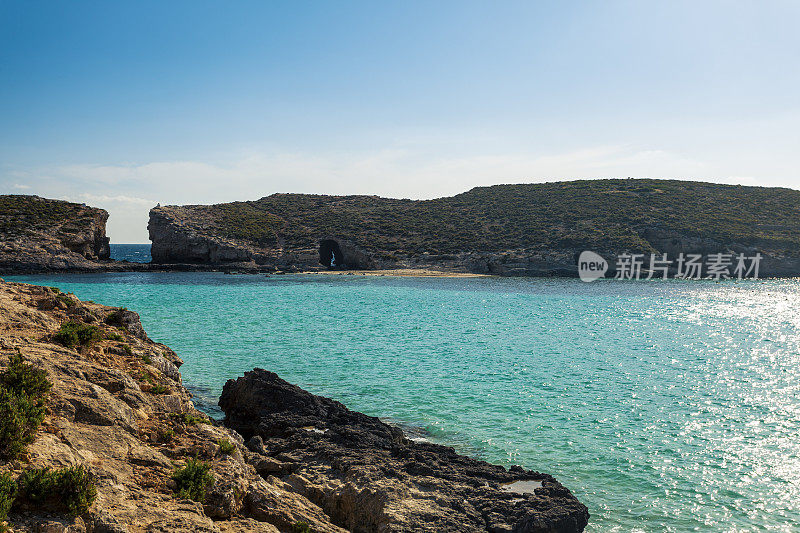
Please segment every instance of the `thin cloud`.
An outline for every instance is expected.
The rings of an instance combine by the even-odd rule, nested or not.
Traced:
[[[15,181],[24,180],[31,191],[42,196],[64,198],[107,209],[110,213],[109,234],[115,242],[146,242],[148,210],[157,204],[217,203],[238,200],[252,200],[277,192],[336,194],[374,194],[383,196],[422,199],[453,195],[477,186],[505,183],[519,183],[598,178],[650,177],[699,180],[729,183],[754,184],[754,179],[739,172],[726,177],[725,169],[691,157],[662,149],[622,144],[587,147],[555,154],[517,153],[449,153],[444,149],[435,154],[430,147],[414,145],[359,152],[304,152],[274,151],[239,153],[218,161],[156,161],[144,163],[92,164],[59,166],[15,171]],[[772,185],[792,185],[776,182]],[[78,194],[74,191],[93,191]]]

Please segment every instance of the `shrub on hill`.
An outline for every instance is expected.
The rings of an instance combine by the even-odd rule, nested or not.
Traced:
[[[20,496],[23,500],[38,507],[42,507],[51,511],[64,512],[74,516],[84,514],[89,508],[96,498],[96,489],[92,474],[81,465],[54,470],[46,468],[28,470],[22,473],[18,481]]]
[[[54,341],[66,347],[71,348],[78,346],[85,346],[101,339],[102,334],[98,327],[74,321],[69,321],[61,326],[59,330],[53,337]]]
[[[37,430],[44,419],[46,399],[52,385],[48,380],[46,372],[25,362],[22,354],[18,353],[11,357],[8,368],[0,376],[0,457],[8,459],[17,457],[34,438]]]
[[[207,490],[213,485],[214,481],[213,475],[210,473],[211,465],[193,458],[188,460],[187,464],[183,467],[178,469],[173,473],[172,478],[176,483],[175,493],[181,498],[194,500],[200,502],[204,500]]]
[[[17,494],[17,484],[14,480],[11,475],[5,472],[0,472],[0,524],[5,520]]]

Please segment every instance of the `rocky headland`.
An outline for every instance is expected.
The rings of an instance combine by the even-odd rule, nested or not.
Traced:
[[[459,455],[452,448],[407,439],[399,429],[349,409],[332,400],[312,395],[261,369],[227,383],[219,403],[227,415],[224,423],[213,421],[196,409],[180,375],[181,358],[167,347],[148,338],[135,312],[82,301],[57,289],[0,281],[0,482],[0,517],[11,531],[59,533],[190,532],[302,532],[479,531],[496,532],[581,531],[588,521],[588,510],[551,476],[514,467],[509,470]]]
[[[408,440],[400,429],[361,413],[351,411],[336,401],[311,394],[282,380],[272,372],[256,369],[226,384],[219,402],[226,414],[225,423],[248,439],[247,447],[257,455],[256,469],[263,474],[278,475],[296,491],[320,507],[334,523],[350,531],[377,532],[432,531],[473,532],[582,531],[588,520],[588,510],[552,476],[515,467],[510,470],[458,454],[451,448],[431,443]]]
[[[623,179],[479,187],[452,197],[420,201],[364,196],[334,196],[295,194],[276,194],[253,201],[211,205],[165,206],[151,209],[149,227],[153,261],[160,264],[183,263],[236,267],[243,270],[312,271],[322,269],[420,269],[511,276],[577,276],[577,258],[584,249],[599,253],[612,263],[622,253],[658,254],[675,261],[679,254],[762,254],[759,276],[800,276],[800,191],[780,188],[749,187],[671,180]]]
[[[105,210],[75,203],[26,195],[0,195],[0,275],[45,273],[52,272],[75,273],[143,271],[192,271],[237,269],[227,264],[203,264],[195,262],[162,264],[152,263],[137,263],[110,260],[110,241],[106,234],[106,225],[109,215]]]
[[[0,200],[0,272],[65,271],[92,271],[110,256],[109,239],[106,235],[106,222],[109,215],[105,210],[69,202],[22,195],[1,195]]]

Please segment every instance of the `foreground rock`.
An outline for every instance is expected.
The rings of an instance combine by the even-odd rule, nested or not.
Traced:
[[[8,520],[12,531],[60,533],[191,532],[265,532],[290,531],[301,521],[319,532],[342,532],[318,506],[281,480],[261,477],[252,465],[254,454],[245,448],[238,433],[214,423],[194,408],[190,393],[183,387],[179,370],[181,359],[167,347],[150,340],[142,328],[136,313],[83,301],[50,288],[0,281],[0,372],[8,364],[9,358],[19,350],[28,362],[45,370],[52,385],[45,420],[23,458],[0,463],[0,472],[10,472],[14,478],[30,468],[84,465],[96,479],[97,499],[85,514],[75,517],[47,513],[34,508],[13,508]],[[173,492],[172,472],[193,456],[210,464],[214,482],[202,502],[180,499]],[[97,328],[102,338],[73,350],[55,343],[52,336],[69,320]],[[225,453],[219,443],[227,444]]]
[[[278,532],[313,531],[321,533],[414,531],[581,531],[589,518],[585,507],[552,477],[518,468],[506,469],[458,455],[450,448],[409,442],[398,429],[293,386],[260,369],[227,384],[221,403],[227,412],[230,428],[214,422],[196,410],[178,372],[182,362],[171,349],[148,338],[135,312],[82,301],[53,288],[0,281],[0,372],[17,352],[30,363],[45,370],[52,385],[43,424],[21,458],[0,463],[0,471],[17,478],[30,468],[84,466],[94,478],[98,497],[82,516],[64,516],[33,507],[15,506],[7,518],[11,531],[70,533],[197,532]],[[172,474],[192,457],[210,464],[214,482],[200,502],[176,497]],[[71,349],[55,342],[55,334],[66,321],[96,328],[94,341]],[[528,479],[542,484],[531,493],[519,494],[502,490],[502,483]],[[248,447],[237,429],[248,435]]]
[[[261,474],[312,501],[338,526],[356,532],[444,531],[463,532],[563,532],[582,531],[588,522],[588,510],[569,491],[551,476],[514,467],[509,471],[502,467],[459,455],[451,448],[429,443],[411,441],[397,428],[360,413],[351,411],[338,402],[311,394],[278,378],[274,373],[257,369],[225,385],[219,404],[226,413],[225,423],[248,439],[247,445],[254,454],[249,460]]]

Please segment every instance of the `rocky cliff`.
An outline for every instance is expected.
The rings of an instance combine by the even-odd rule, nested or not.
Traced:
[[[411,443],[396,428],[299,389],[266,372],[257,370],[227,385],[220,403],[228,414],[226,427],[197,411],[181,381],[179,357],[167,347],[148,338],[135,312],[81,301],[56,289],[0,281],[0,530],[5,513],[10,531],[59,533],[192,532],[309,532],[470,531],[474,532],[581,531],[589,518],[585,507],[551,476],[516,468],[506,469],[460,456],[447,447]],[[30,369],[23,380],[14,359],[22,357]],[[20,395],[19,390],[36,386],[38,397]],[[37,419],[35,406],[41,401],[45,408]],[[46,388],[36,372],[44,372]]]
[[[105,225],[109,214],[104,210],[70,202],[46,199],[35,196],[3,195],[0,199],[0,272],[90,270],[98,268],[98,261],[108,260],[110,254],[109,241],[105,233]]]
[[[232,265],[255,269],[306,270],[324,268],[372,269],[377,268],[431,268],[451,271],[512,275],[576,275],[576,259],[582,250],[593,250],[612,260],[621,253],[662,254],[699,254],[726,253],[763,254],[761,277],[800,275],[800,191],[777,188],[748,187],[683,181],[629,180],[600,180],[483,187],[452,197],[418,201],[362,196],[336,196],[277,194],[254,201],[212,205],[168,206],[152,209],[149,226],[154,262]]]

